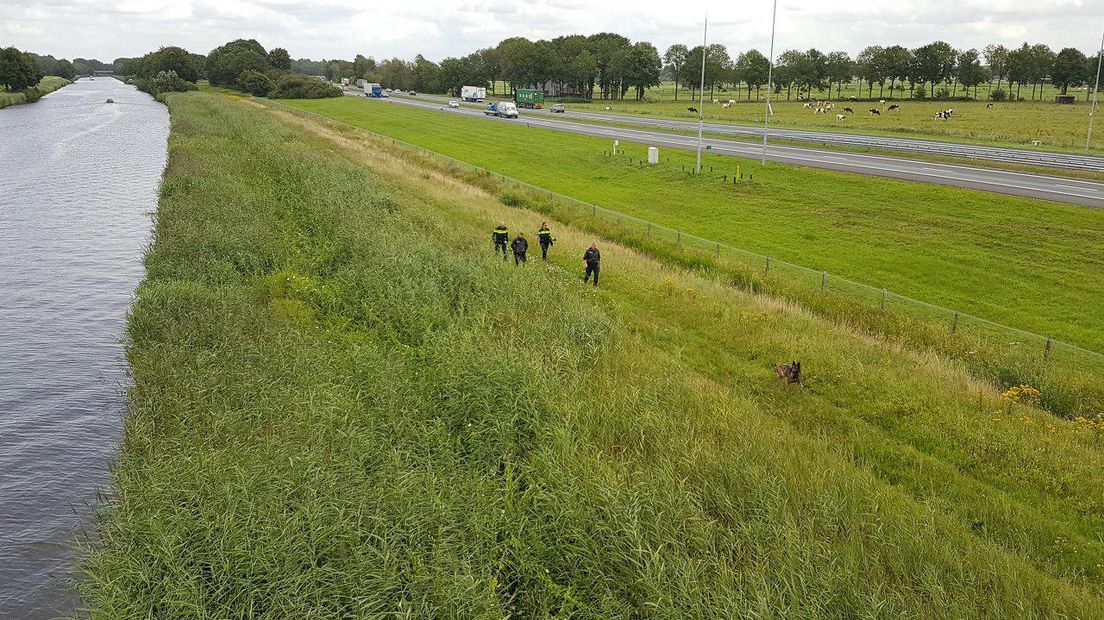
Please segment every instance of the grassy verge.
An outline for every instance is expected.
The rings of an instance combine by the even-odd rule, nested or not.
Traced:
[[[1073,105],[1059,105],[1052,102],[1034,102],[994,103],[991,109],[985,101],[948,101],[894,100],[901,108],[891,112],[884,110],[879,103],[836,101],[836,108],[825,114],[816,114],[814,109],[804,108],[804,102],[776,100],[772,103],[772,125],[800,129],[813,129],[894,137],[920,138],[1022,148],[1039,148],[1052,151],[1084,153],[1090,104],[1081,101]],[[573,103],[570,108],[589,111],[605,111],[651,117],[697,120],[697,114],[688,112],[687,107],[697,107],[697,101],[655,101],[651,102],[621,101],[596,101],[592,103]],[[738,101],[726,108],[706,100],[703,111],[704,117],[709,122],[762,125],[765,103]],[[956,110],[950,121],[935,118],[935,113],[949,108]],[[1104,155],[1104,142],[1096,141],[1091,154]],[[836,113],[848,117],[843,121],[836,121]],[[868,111],[876,107],[881,113],[875,116]],[[845,106],[853,108],[854,113],[844,111]]]
[[[693,165],[693,154],[665,150],[663,165],[641,169],[627,162],[628,156],[642,157],[644,145],[624,144],[627,157],[614,160],[604,157],[605,140],[460,117],[348,97],[340,100],[297,102],[293,105],[416,144],[557,192],[747,250],[820,270],[1027,330],[1050,335],[1094,349],[1104,349],[1104,334],[1096,317],[1104,312],[1104,264],[1092,248],[1104,241],[1104,214],[1097,210],[979,192],[780,165],[763,170],[748,160],[707,156],[703,162],[716,173],[690,178],[681,171]],[[738,166],[755,181],[738,185],[722,182],[721,173],[732,174]]]
[[[1054,419],[1028,405],[1002,405],[995,392],[939,358],[901,352],[777,303],[661,264],[617,245],[604,245],[605,285],[596,293],[577,282],[578,254],[591,235],[559,225],[552,263],[518,269],[490,254],[490,223],[506,217],[515,229],[535,230],[539,215],[503,205],[485,192],[427,168],[349,128],[323,126],[217,94],[169,95],[172,124],[169,161],[147,271],[128,325],[128,355],[135,381],[114,485],[84,563],[83,593],[92,617],[484,617],[671,618],[730,617],[1094,617],[1103,613],[1101,551],[1100,432]],[[805,390],[777,384],[769,363],[797,355],[811,368]]]
[[[0,91],[0,109],[13,105],[36,101],[43,96],[71,83],[71,81],[55,76],[46,76],[39,81],[38,85],[27,91],[13,93]]]

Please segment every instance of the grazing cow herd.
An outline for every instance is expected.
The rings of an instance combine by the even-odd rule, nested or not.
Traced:
[[[802,109],[811,110],[814,115],[821,114],[829,114],[835,110],[836,104],[830,100],[802,101]],[[886,99],[880,99],[877,107],[868,108],[868,114],[872,116],[881,116],[885,113],[899,112],[902,108],[901,104],[894,103],[887,105]],[[836,123],[845,121],[849,115],[857,114],[854,108],[848,106],[842,108],[842,113],[835,113]],[[955,112],[953,108],[937,111],[934,118],[946,121],[951,119]],[[733,99],[723,101],[713,98],[711,103],[720,105],[722,109],[728,109],[738,102]],[[685,109],[689,112],[695,114],[699,114],[699,108],[690,106]],[[987,103],[986,110],[994,107],[994,103]],[[606,110],[611,110],[607,105]]]

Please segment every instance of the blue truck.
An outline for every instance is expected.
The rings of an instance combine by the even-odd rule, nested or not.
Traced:
[[[376,83],[366,83],[363,88],[364,88],[364,95],[368,97],[381,98],[384,96],[383,90],[380,84]]]

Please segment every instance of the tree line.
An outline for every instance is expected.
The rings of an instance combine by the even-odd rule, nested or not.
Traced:
[[[329,79],[364,79],[395,89],[458,93],[462,85],[487,85],[493,90],[502,81],[511,92],[523,87],[538,87],[553,95],[611,99],[624,98],[630,91],[638,100],[662,79],[673,81],[676,100],[681,90],[695,98],[702,79],[703,46],[671,45],[661,56],[650,42],[636,42],[613,32],[587,36],[573,35],[535,41],[516,36],[460,57],[449,57],[436,64],[420,54],[410,61],[394,57],[380,62],[360,54],[352,61],[298,59],[291,64],[294,72],[322,75]],[[1023,44],[1016,49],[993,43],[981,49],[959,50],[942,40],[909,49],[900,45],[867,47],[854,57],[845,51],[786,50],[776,58],[772,81],[775,94],[811,99],[814,93],[841,96],[844,85],[858,84],[868,98],[907,94],[911,97],[937,98],[978,97],[978,87],[987,86],[985,98],[1024,98],[1023,89],[1030,89],[1030,98],[1042,97],[1043,84],[1051,84],[1067,94],[1068,88],[1089,84],[1095,76],[1097,58],[1070,46],[1055,52],[1045,44]],[[717,89],[740,91],[747,98],[760,98],[771,68],[768,57],[754,48],[732,57],[723,44],[711,44],[704,50],[704,83],[712,97]]]
[[[285,48],[277,47],[267,50],[255,39],[238,39],[218,46],[205,55],[192,53],[180,47],[164,47],[140,57],[116,59],[113,65],[115,73],[132,81],[140,88],[155,95],[162,93],[195,89],[199,80],[206,79],[210,85],[235,89],[252,95],[277,98],[313,98],[341,96],[341,90],[328,82],[293,72],[293,61]]]
[[[510,37],[492,47],[481,49],[461,57],[448,57],[437,64],[420,55],[409,61],[398,58],[377,61],[359,54],[353,61],[315,61],[300,59],[293,63],[293,71],[323,75],[328,79],[365,79],[388,88],[429,92],[449,92],[457,94],[463,85],[487,85],[493,92],[499,82],[504,82],[511,92],[528,87],[539,88],[553,95],[589,98],[621,99],[631,93],[638,99],[643,98],[646,89],[660,84],[663,62],[656,47],[647,41],[636,42],[616,33],[601,33],[589,36],[573,35],[534,41],[521,37]]]

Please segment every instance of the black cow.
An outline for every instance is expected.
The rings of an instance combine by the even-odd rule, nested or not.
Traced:
[[[871,115],[880,115],[880,111],[878,109],[872,108],[869,111]]]

